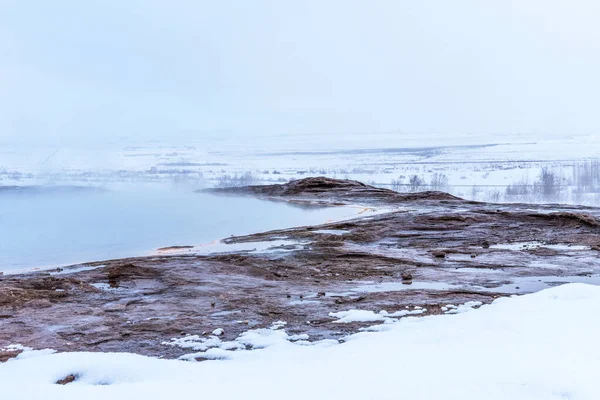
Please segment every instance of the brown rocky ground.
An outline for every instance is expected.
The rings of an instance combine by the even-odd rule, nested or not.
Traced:
[[[0,348],[16,343],[35,348],[52,348],[62,351],[124,351],[163,357],[177,357],[190,351],[162,344],[172,338],[188,334],[204,334],[223,327],[225,339],[233,339],[242,332],[280,320],[286,321],[289,334],[308,333],[312,340],[323,338],[340,338],[370,323],[337,324],[328,313],[353,309],[398,311],[408,306],[425,306],[428,315],[442,312],[442,306],[475,300],[487,303],[500,296],[535,291],[554,284],[573,281],[595,283],[600,282],[600,209],[551,205],[504,205],[469,202],[440,192],[402,194],[352,181],[317,178],[309,178],[283,185],[213,190],[216,194],[247,195],[297,202],[394,207],[394,211],[321,226],[294,228],[225,239],[230,250],[224,253],[199,255],[187,247],[164,248],[157,256],[90,263],[61,270],[0,277]],[[253,243],[268,250],[235,250],[239,245]],[[10,352],[0,352],[1,362]]]

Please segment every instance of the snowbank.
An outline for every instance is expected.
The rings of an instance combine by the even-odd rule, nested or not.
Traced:
[[[363,332],[349,337],[345,344],[330,346],[301,346],[285,341],[265,349],[241,353],[229,361],[188,362],[156,359],[127,354],[62,353],[56,354],[39,353],[0,365],[0,387],[2,399],[57,399],[61,400],[199,398],[242,399],[459,399],[463,400],[524,399],[599,399],[600,389],[596,376],[600,365],[600,348],[595,344],[600,333],[600,287],[578,284],[571,284],[520,297],[506,298],[466,313],[418,318],[404,318],[375,333]],[[64,387],[52,383],[70,374],[78,375],[77,381]]]

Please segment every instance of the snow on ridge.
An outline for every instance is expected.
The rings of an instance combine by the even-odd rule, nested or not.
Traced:
[[[171,339],[162,343],[164,345],[193,350],[194,352],[180,356],[181,360],[193,361],[199,359],[230,359],[239,356],[241,350],[253,350],[290,344],[318,346],[338,344],[338,340],[331,339],[309,342],[309,334],[290,335],[283,329],[288,324],[284,321],[276,321],[268,328],[253,329],[242,333],[235,339],[231,341],[223,341],[220,337],[225,333],[222,328],[215,329],[211,334],[197,335],[188,335]],[[428,311],[418,306],[411,310],[406,309],[391,313],[383,310],[378,313],[367,310],[352,310],[330,313],[330,317],[339,318],[333,323],[374,322],[382,322],[386,324],[397,322],[398,318],[411,315],[419,315]],[[381,328],[374,326],[364,330],[376,331]],[[471,304],[465,304],[464,311],[471,309]],[[351,339],[352,334],[340,340],[345,341]],[[477,302],[469,302],[478,305],[482,304]]]
[[[329,313],[329,317],[340,318],[333,323],[341,323],[364,322],[369,322],[384,321],[385,319],[384,315],[377,314],[372,311],[364,310],[348,310],[350,311],[335,312]]]
[[[441,310],[446,314],[457,314],[467,312],[482,306],[483,303],[479,301],[470,301],[466,303],[458,306],[450,304],[447,305],[443,307],[441,307]]]
[[[88,400],[109,398],[117,400],[134,398],[155,399],[196,396],[227,399],[318,399],[342,398],[347,399],[509,399],[513,400],[560,399],[599,399],[600,395],[596,372],[600,366],[600,348],[594,345],[600,333],[600,321],[593,316],[600,314],[600,287],[582,284],[568,284],[532,294],[499,299],[472,312],[458,314],[401,319],[377,333],[360,333],[344,344],[332,346],[297,346],[287,342],[255,352],[239,352],[244,355],[228,361],[211,361],[195,363],[158,359],[129,354],[91,353],[62,353],[12,360],[0,365],[0,385],[3,397],[11,400],[26,399],[71,400],[84,398]],[[53,383],[70,374],[76,375],[78,380],[64,387]],[[271,331],[283,332],[282,328]]]

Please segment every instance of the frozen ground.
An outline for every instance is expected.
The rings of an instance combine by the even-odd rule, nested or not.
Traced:
[[[384,320],[384,324],[371,328],[378,333],[364,332],[347,337],[343,344],[321,343],[310,345],[283,340],[286,325],[279,321],[271,331],[282,334],[268,336],[254,333],[246,336],[246,343],[263,349],[252,351],[227,351],[230,359],[225,361],[190,362],[149,358],[132,354],[24,352],[19,357],[0,365],[0,386],[3,398],[14,400],[23,399],[154,399],[194,397],[228,399],[452,399],[571,400],[600,398],[600,388],[596,377],[600,362],[600,348],[594,345],[600,333],[600,324],[595,316],[600,312],[600,287],[580,284],[570,284],[529,295],[500,299],[479,308],[448,306],[457,314],[393,320],[385,313],[364,315],[351,312],[339,317]],[[75,381],[64,386],[54,383],[69,376]]]
[[[600,155],[597,135],[582,135],[500,134],[494,135],[458,134],[422,134],[391,132],[374,134],[347,134],[341,142],[338,136],[331,138],[316,134],[255,138],[251,143],[216,135],[185,143],[157,142],[132,143],[125,140],[110,143],[73,145],[66,147],[60,144],[25,148],[9,143],[0,144],[0,185],[39,183],[69,183],[114,186],[136,182],[190,182],[200,187],[209,187],[223,183],[223,177],[242,177],[245,173],[250,180],[243,183],[283,182],[303,177],[321,175],[339,178],[350,178],[373,184],[407,190],[410,176],[417,175],[428,185],[434,180],[434,173],[448,178],[448,186],[440,187],[461,197],[477,200],[504,201],[506,186],[525,183],[533,184],[543,168],[549,168],[571,191],[576,188],[573,181],[574,165],[584,160],[596,160]],[[598,205],[600,188],[595,187],[584,194],[564,196],[558,201]],[[513,201],[529,200],[512,197]]]
[[[0,347],[16,343],[33,348],[51,348],[61,351],[128,352],[157,357],[178,358],[191,352],[185,348],[164,345],[174,338],[184,340],[196,353],[208,345],[202,340],[222,328],[219,346],[239,346],[239,336],[248,330],[268,328],[274,321],[284,320],[290,335],[310,335],[309,341],[337,340],[366,327],[364,320],[387,321],[408,310],[426,315],[454,312],[456,305],[471,302],[488,304],[497,297],[530,293],[564,283],[599,283],[600,209],[577,206],[484,204],[466,201],[438,192],[403,194],[350,181],[321,178],[309,178],[285,184],[211,191],[223,195],[249,195],[300,204],[325,201],[331,204],[362,204],[354,211],[382,207],[402,206],[387,213],[368,212],[367,216],[315,226],[306,226],[230,237],[206,246],[175,246],[164,248],[151,256],[93,262],[59,270],[24,274],[5,274],[0,280]]]

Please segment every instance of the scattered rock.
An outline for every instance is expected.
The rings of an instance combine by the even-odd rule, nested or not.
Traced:
[[[544,218],[551,219],[561,224],[568,225],[579,224],[583,224],[590,227],[600,227],[600,221],[596,218],[588,214],[568,212],[555,212],[557,213],[543,214],[536,214],[536,217],[540,218]]]
[[[438,250],[435,250],[430,253],[436,258],[445,258],[446,256],[446,252]]]
[[[356,303],[367,299],[366,298],[365,296],[359,296],[357,297],[346,297],[336,298],[335,303],[338,304]]]
[[[35,308],[39,309],[44,308],[48,308],[52,307],[52,302],[47,299],[34,299],[32,300],[27,302],[22,306],[29,308]]]
[[[77,375],[71,374],[67,376],[66,377],[55,382],[55,384],[62,385],[66,385],[70,383],[75,382],[77,379]]]
[[[103,272],[107,274],[108,283],[111,288],[119,288],[122,282],[134,280],[136,278],[150,278],[155,277],[160,273],[156,270],[151,268],[137,266],[131,263],[124,263],[126,264],[116,265],[103,269]]]
[[[402,272],[401,277],[403,281],[411,281],[413,278],[412,274],[408,272]]]
[[[103,307],[103,310],[106,312],[118,312],[125,311],[126,309],[126,304],[118,303],[120,304],[108,304]]]

